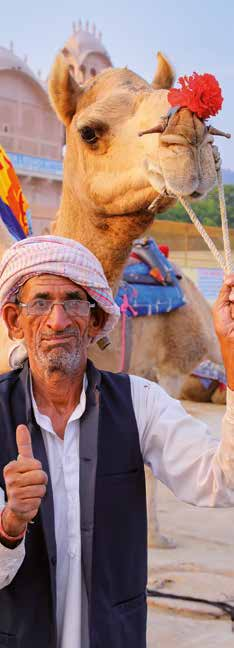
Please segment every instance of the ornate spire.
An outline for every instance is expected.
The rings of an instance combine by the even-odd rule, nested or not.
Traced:
[[[104,68],[112,65],[110,58],[105,48],[102,43],[102,33],[98,31],[94,22],[85,21],[80,19],[73,23],[73,32],[67,40],[63,49],[65,56],[70,57],[70,63],[72,66],[72,58],[75,62],[74,65],[77,70],[77,75],[81,65],[84,69],[85,79],[96,74]],[[97,63],[93,61],[91,63],[86,60],[90,53],[91,52],[94,57],[98,57]]]

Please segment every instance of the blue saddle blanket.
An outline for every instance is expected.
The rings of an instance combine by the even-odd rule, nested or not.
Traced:
[[[148,242],[152,251],[155,255],[157,261],[156,265],[164,281],[163,283],[158,282],[149,274],[150,268],[148,264],[144,262],[138,262],[128,265],[125,269],[115,300],[119,307],[126,301],[126,296],[129,307],[125,309],[128,316],[139,316],[154,315],[169,312],[183,306],[186,302],[175,271],[168,259],[161,252],[153,239],[149,239]],[[138,279],[134,283],[134,278]],[[148,283],[143,283],[145,279]]]
[[[209,360],[207,360],[202,362],[192,371],[192,375],[194,375],[198,377],[205,388],[208,389],[213,381],[217,381],[221,384],[226,385],[226,376],[225,371],[223,365],[219,365]]]

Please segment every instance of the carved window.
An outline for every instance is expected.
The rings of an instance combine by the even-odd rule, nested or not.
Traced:
[[[85,65],[82,64],[79,68],[81,74],[81,78],[82,82],[85,81],[86,69]]]

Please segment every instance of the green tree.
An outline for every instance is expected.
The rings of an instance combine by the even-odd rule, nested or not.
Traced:
[[[215,188],[202,200],[191,203],[194,210],[199,219],[204,225],[211,226],[221,226],[220,216],[218,192],[217,188]],[[171,208],[164,213],[156,215],[156,220],[168,220],[180,222],[191,222],[189,216],[185,211],[181,204],[177,203],[175,207]],[[224,189],[225,191],[225,196],[229,226],[234,229],[234,185],[225,185]]]

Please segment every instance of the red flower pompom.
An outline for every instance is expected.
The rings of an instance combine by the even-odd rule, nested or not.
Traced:
[[[206,119],[217,114],[222,106],[223,99],[221,89],[218,82],[214,76],[207,73],[200,75],[195,72],[190,76],[179,77],[179,83],[182,85],[180,89],[173,88],[169,91],[168,96],[169,103],[174,107],[175,106],[187,107],[201,119]]]

